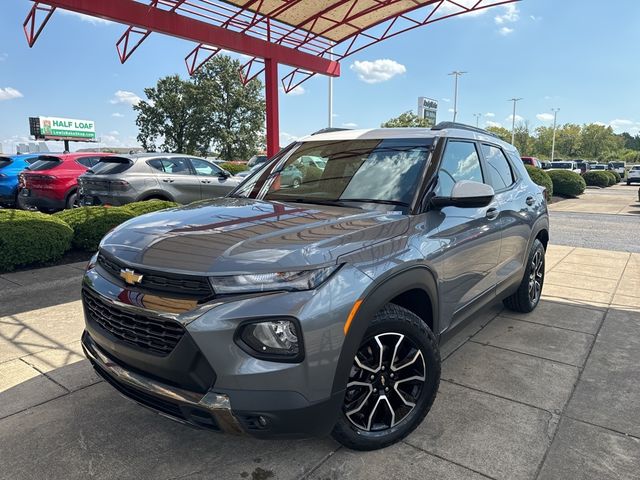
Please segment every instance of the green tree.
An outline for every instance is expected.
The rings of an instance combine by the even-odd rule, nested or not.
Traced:
[[[576,158],[580,155],[581,141],[581,127],[576,124],[566,124],[556,129],[556,158]]]
[[[391,119],[381,124],[381,128],[392,128],[421,127],[428,128],[430,125],[427,119],[420,118],[420,117],[411,111],[408,111],[403,113],[397,117]]]
[[[583,127],[580,136],[581,144],[580,155],[589,159],[610,159],[616,156],[617,152],[622,149],[624,143],[623,139],[615,135],[611,127],[598,124],[588,124]]]
[[[531,137],[529,123],[525,121],[518,124],[515,128],[514,143],[519,152],[523,156],[529,156],[533,155],[533,138]]]
[[[163,150],[191,154],[203,154],[215,150],[223,160],[245,159],[256,153],[264,144],[265,104],[261,93],[263,84],[258,80],[253,80],[244,87],[238,73],[240,62],[220,54],[205,64],[191,79],[185,80],[176,75],[161,78],[155,87],[145,88],[147,99],[132,107],[138,112],[136,123],[139,128],[138,140],[146,150],[152,150],[159,148]]]
[[[511,142],[511,132],[505,128],[503,127],[493,126],[491,126],[486,128],[486,130],[496,135],[502,140],[509,143]]]
[[[553,128],[551,127],[539,126],[541,127],[536,128],[533,139],[533,155],[539,158],[545,159],[550,158],[551,154],[553,137]]]

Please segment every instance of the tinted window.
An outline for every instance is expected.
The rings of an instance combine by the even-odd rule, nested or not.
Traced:
[[[94,166],[98,163],[99,159],[99,157],[83,157],[77,159],[77,162],[84,166],[88,168],[90,168]]]
[[[10,164],[12,160],[10,159],[12,158],[4,157],[0,157],[0,168],[2,168]]]
[[[462,180],[469,180],[479,182],[484,182],[478,154],[474,143],[461,141],[448,141],[441,163],[438,175],[438,187],[436,192],[438,196],[450,196],[455,183]]]
[[[514,183],[514,176],[510,165],[501,149],[494,146],[483,144],[482,147],[484,156],[488,166],[490,183],[496,191],[501,190],[510,186]]]
[[[217,176],[221,171],[219,168],[208,162],[201,159],[191,158],[191,163],[196,171],[197,175],[208,176]]]
[[[162,161],[162,159],[153,159],[147,161],[147,164],[152,167],[152,168],[161,172],[164,172]]]
[[[192,174],[189,164],[188,160],[185,158],[164,158],[166,159],[161,159],[162,165],[165,173],[176,175],[188,175]]]
[[[32,171],[37,171],[48,170],[56,167],[62,164],[62,160],[58,157],[46,156],[39,156],[36,161],[31,164],[28,169]]]
[[[117,157],[104,157],[106,158],[101,158],[97,164],[91,168],[91,172],[102,175],[109,174],[116,174],[121,173],[129,169],[132,165],[131,161],[125,158]]]

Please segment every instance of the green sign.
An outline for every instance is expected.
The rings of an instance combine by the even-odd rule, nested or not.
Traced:
[[[47,138],[77,139],[84,140],[95,140],[95,123],[92,121],[53,117],[39,117],[41,135]]]

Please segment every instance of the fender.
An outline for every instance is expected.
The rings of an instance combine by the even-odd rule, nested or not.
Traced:
[[[336,369],[332,390],[332,394],[344,391],[346,386],[354,359],[365,333],[376,313],[395,297],[407,291],[415,289],[423,290],[430,297],[432,308],[433,332],[437,337],[439,330],[439,316],[437,286],[434,274],[427,266],[413,266],[384,277],[367,288],[363,296],[363,301],[352,322],[342,348]]]
[[[136,199],[136,203],[138,201],[143,201],[149,199],[149,197],[159,196],[167,199],[170,201],[175,202],[175,199],[170,194],[163,190],[153,189],[154,190],[146,191]]]
[[[534,241],[542,230],[546,230],[549,234],[549,219],[548,214],[544,214],[537,219],[532,227],[532,232],[529,239],[526,250],[524,253],[523,266],[528,255]]]

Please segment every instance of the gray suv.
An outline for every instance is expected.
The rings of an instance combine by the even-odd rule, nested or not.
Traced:
[[[423,420],[435,398],[440,380],[440,346],[484,305],[501,299],[509,309],[529,313],[539,302],[544,279],[545,251],[549,237],[547,208],[542,190],[531,181],[515,148],[482,130],[455,124],[442,124],[432,129],[384,129],[320,133],[292,143],[225,198],[158,212],[132,219],[107,234],[89,265],[81,288],[87,327],[82,339],[84,351],[100,375],[127,397],[174,420],[212,430],[263,437],[292,437],[329,434],[349,448],[366,450],[384,447],[404,438]],[[282,174],[291,164],[301,171],[300,183],[282,183]],[[302,158],[322,159],[306,169]]]
[[[122,205],[137,201],[153,199],[169,200],[184,204],[204,199],[225,196],[242,181],[228,172],[212,162],[201,158],[178,154],[156,153],[101,157],[99,162],[78,179],[79,189],[79,201],[81,205]]]

